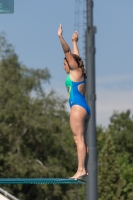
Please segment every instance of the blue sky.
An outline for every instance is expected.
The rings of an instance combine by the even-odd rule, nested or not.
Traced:
[[[120,112],[129,109],[133,110],[133,27],[132,23],[133,17],[133,0],[113,0],[109,1],[105,0],[94,0],[94,24],[97,28],[96,41],[96,89],[97,99],[96,104],[97,120],[97,124],[107,127],[109,119],[115,109]],[[71,48],[71,37],[75,27],[75,10],[76,0],[57,0],[59,1],[50,0],[46,1],[42,0],[35,1],[31,0],[14,0],[14,14],[0,14],[0,32],[4,31],[9,42],[13,44],[15,50],[19,57],[19,61],[31,68],[41,68],[48,67],[52,76],[50,85],[46,85],[46,92],[53,88],[60,94],[67,98],[66,88],[65,87],[64,82],[66,75],[63,69],[63,53],[57,34],[57,30],[60,23],[63,25],[63,35]],[[83,56],[83,49],[82,45],[83,37],[80,33],[79,43],[81,51],[81,56]],[[83,31],[81,26],[78,31],[82,33]]]

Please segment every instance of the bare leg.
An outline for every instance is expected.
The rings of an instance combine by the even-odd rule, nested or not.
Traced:
[[[76,105],[74,105],[71,110],[70,119],[70,126],[73,133],[75,143],[77,147],[78,163],[78,168],[76,174],[71,178],[78,178],[80,176],[87,174],[85,166],[85,162],[87,153],[87,147],[84,140],[85,122],[85,121],[87,114],[86,110],[80,106]]]

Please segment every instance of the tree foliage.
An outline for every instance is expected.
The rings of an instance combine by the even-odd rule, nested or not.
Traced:
[[[116,153],[115,148],[113,144],[113,142],[110,136],[109,135],[106,139],[105,144],[100,154],[99,159],[100,164],[101,164],[99,168],[99,180],[98,184],[99,194],[99,200],[105,200],[103,199],[110,200],[117,200],[117,199],[121,200],[121,195],[120,195],[122,191],[121,192],[122,184],[123,184],[121,178],[119,168],[117,164],[116,157]]]
[[[105,130],[100,127],[97,128],[98,138],[97,140],[98,144],[98,149],[100,150],[99,155],[99,161],[100,165],[99,170],[99,195],[101,200],[104,199],[108,199],[112,200],[116,199],[131,200],[133,199],[133,117],[131,116],[131,112],[132,111],[128,110],[126,112],[118,113],[119,112],[114,112],[110,119],[110,123],[108,129]]]

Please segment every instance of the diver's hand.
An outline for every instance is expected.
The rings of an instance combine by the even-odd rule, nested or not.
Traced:
[[[76,30],[72,36],[72,42],[78,42],[78,32]]]
[[[60,26],[58,29],[58,36],[61,37],[63,32],[62,25],[61,23]]]

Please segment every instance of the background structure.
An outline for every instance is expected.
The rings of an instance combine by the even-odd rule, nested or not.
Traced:
[[[4,13],[8,14],[9,13],[13,13],[14,11],[14,0],[0,0],[0,14],[4,14]]]

